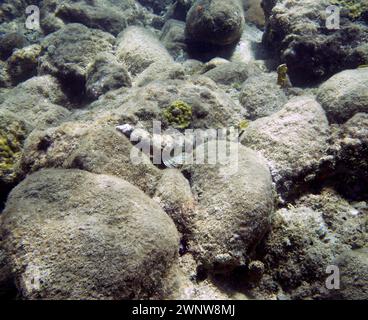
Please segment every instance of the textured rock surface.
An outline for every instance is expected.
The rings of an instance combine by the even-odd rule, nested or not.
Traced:
[[[36,127],[40,129],[57,124],[68,117],[70,115],[70,111],[63,106],[68,106],[68,100],[62,89],[60,82],[55,78],[49,75],[44,75],[46,76],[34,77],[20,84],[16,87],[5,94],[3,98],[4,100],[0,107],[2,108],[15,113],[33,128]]]
[[[250,119],[254,120],[258,118],[269,116],[278,111],[285,105],[288,100],[284,92],[277,83],[277,75],[273,73],[267,74],[263,74],[255,75],[247,79],[243,84],[240,96],[240,102],[248,110]]]
[[[325,9],[332,3],[328,0],[313,0],[297,1],[283,0],[279,1],[269,0],[263,0],[264,7],[269,15],[264,39],[264,43],[275,50],[281,61],[287,63],[289,70],[289,74],[293,83],[298,84],[323,80],[344,69],[355,68],[368,62],[368,26],[364,18],[359,21],[350,17],[348,12],[341,11],[340,29],[330,31],[326,27],[326,20],[328,16]]]
[[[108,53],[104,53],[97,56],[93,63],[89,68],[87,72],[86,83],[86,87],[87,95],[92,99],[96,99],[103,94],[111,90],[117,89],[123,87],[131,87],[132,83],[131,78],[128,72],[124,66],[118,62],[114,55]]]
[[[151,9],[156,13],[160,14],[160,13],[164,12],[167,7],[175,1],[173,0],[138,0],[139,3]]]
[[[335,123],[342,123],[348,120],[358,112],[368,112],[368,68],[359,68],[361,69],[348,70],[341,72],[335,75],[321,85],[318,92],[317,98],[326,112],[326,114],[330,122]]]
[[[368,233],[367,235],[368,226],[367,205],[363,202],[358,202],[350,203],[339,195],[336,191],[330,188],[325,188],[318,194],[308,194],[297,200],[297,205],[307,207],[315,211],[320,212],[331,236],[337,242],[343,243],[349,246],[350,248],[355,249],[364,247],[368,240]]]
[[[164,24],[162,31],[160,39],[170,53],[174,58],[176,60],[183,60],[187,55],[186,50],[187,52],[187,46],[185,36],[185,23],[182,21],[171,19]]]
[[[185,79],[185,73],[182,65],[178,63],[166,62],[158,61],[160,62],[155,62],[151,64],[151,65],[135,78],[133,84],[136,86],[142,87],[154,81],[174,80]]]
[[[238,164],[235,160],[234,153],[219,165],[202,164],[194,165],[188,169],[190,173],[192,190],[198,203],[197,213],[194,218],[194,233],[191,248],[197,260],[207,269],[217,272],[225,272],[248,263],[248,256],[267,231],[270,225],[270,219],[273,212],[273,194],[271,176],[265,160],[252,150],[239,145],[239,151]],[[216,142],[210,142],[206,145],[209,149],[216,147]]]
[[[265,23],[265,17],[264,12],[261,5],[262,0],[246,0],[242,2],[245,4],[245,20],[248,22],[253,23],[260,27],[260,28],[264,27]]]
[[[109,176],[92,174],[76,170],[46,170],[30,176],[13,191],[7,204],[1,229],[4,236],[4,245],[19,290],[23,298],[30,299],[124,299],[142,298],[154,294],[160,295],[160,286],[163,277],[177,256],[178,244],[178,236],[174,224],[161,208],[139,190],[123,180]]]
[[[34,131],[26,142],[21,163],[23,174],[36,171],[42,168],[71,168],[82,169],[90,172],[108,174],[118,176],[139,187],[147,193],[152,193],[161,175],[160,171],[154,167],[148,158],[143,155],[140,159],[141,163],[137,164],[132,161],[135,159],[130,157],[133,146],[127,138],[116,130],[113,125],[86,124],[76,122],[72,123],[66,123],[58,127],[43,131]]]
[[[184,234],[190,233],[193,219],[193,214],[195,203],[188,180],[176,169],[168,169],[163,172],[161,180],[158,183],[155,193],[154,198],[174,221],[179,231]]]
[[[240,85],[247,79],[251,76],[262,72],[255,64],[251,64],[232,62],[228,62],[230,63],[225,63],[218,66],[203,74],[208,77],[214,81],[219,84],[230,85]]]
[[[58,31],[51,34],[44,39],[42,43],[45,53],[40,60],[40,71],[44,73],[50,73],[56,76],[68,85],[72,87],[73,91],[76,95],[84,90],[85,79],[88,67],[99,53],[112,51],[112,46],[116,38],[109,34],[96,29],[90,29],[81,24],[73,24],[67,25]],[[78,46],[74,45],[78,42]]]
[[[199,0],[194,3],[187,16],[186,23],[186,34],[188,41],[196,43],[209,43],[217,45],[229,45],[239,40],[241,36],[244,26],[244,13],[241,5],[238,0],[230,0],[226,1],[216,0]]]
[[[330,293],[330,297],[335,299],[354,300],[368,300],[368,248],[363,248],[358,250],[344,252],[333,262],[338,266],[340,270],[340,276],[341,282],[339,290],[335,290]]]
[[[8,298],[8,299],[12,298],[11,293],[15,291],[14,288],[13,278],[9,264],[7,260],[6,254],[3,249],[1,249],[2,246],[0,241],[0,298],[4,299]]]
[[[3,35],[0,36],[0,59],[3,60],[7,60],[12,54],[15,49],[19,49],[24,47],[27,43],[27,41],[25,37],[21,34],[16,32],[12,32],[14,33],[10,33]]]
[[[13,85],[16,85],[37,75],[38,58],[41,52],[41,48],[40,45],[32,45],[26,47],[22,49],[16,50],[12,56],[8,59],[7,63],[7,67],[9,75]]]
[[[171,62],[172,58],[168,52],[155,36],[144,28],[132,26],[123,31],[118,37],[117,44],[117,56],[126,66],[129,72],[134,76],[142,72],[154,62]]]
[[[358,113],[341,127],[334,127],[331,139],[331,144],[328,151],[329,156],[326,163],[327,170],[334,179],[332,181],[335,185],[338,191],[350,199],[361,200],[366,199],[368,192],[366,187],[368,182],[368,164],[366,160],[368,156],[368,114],[362,113]]]
[[[143,0],[0,0],[0,298],[11,299],[224,299],[348,299],[366,297],[366,249],[368,241],[368,113],[367,109],[368,75],[368,2],[360,0]],[[215,131],[223,144],[224,135],[239,156],[238,161],[224,162],[225,150],[215,164],[181,164],[180,157],[192,154],[198,160],[202,146],[215,146]],[[343,278],[341,291],[326,290],[327,265],[338,264]],[[326,29],[327,7],[331,4],[340,4],[340,30]],[[30,30],[26,8],[29,4],[40,7],[40,30]],[[186,151],[177,149],[167,156],[171,142],[177,147],[185,138]],[[277,71],[285,62],[289,71],[284,75]],[[138,136],[146,134],[151,140],[142,142]],[[280,77],[292,80],[282,87]],[[203,135],[210,134],[209,143]],[[235,136],[230,128],[238,129]]]
[[[276,211],[272,229],[258,249],[266,268],[266,273],[280,284],[280,288],[275,287],[265,274],[263,280],[269,283],[268,288],[273,288],[274,292],[280,291],[289,299],[303,299],[308,298],[321,299],[334,292],[326,289],[326,279],[330,274],[326,271],[328,266],[336,265],[335,260],[343,252],[352,248],[361,248],[367,242],[367,207],[355,208],[342,198],[333,189],[325,189],[319,194],[310,194],[298,199],[294,206]]]
[[[19,179],[18,166],[22,148],[24,141],[30,129],[24,121],[16,114],[0,108],[0,199],[4,200],[6,196],[8,189],[12,187]]]
[[[103,31],[108,32],[116,36],[120,32],[125,28],[130,21],[132,13],[132,11],[135,12],[134,1],[128,0],[116,2],[110,1],[103,1],[99,0],[88,4],[88,1],[78,1],[76,2],[60,1],[60,4],[55,11],[55,16],[68,23],[80,23],[90,28],[100,29]]]
[[[290,192],[294,182],[301,179],[301,184],[318,164],[321,157],[325,155],[328,147],[327,141],[329,132],[328,121],[322,108],[312,97],[298,97],[291,100],[278,112],[268,117],[262,118],[250,123],[249,127],[245,130],[242,140],[243,144],[258,151],[268,160],[272,173],[274,179],[281,193],[286,194]]]
[[[326,277],[325,269],[332,264],[335,254],[336,249],[327,241],[325,241],[323,235],[326,231],[326,226],[320,214],[308,208],[301,207],[289,210],[283,209],[277,212],[274,219],[272,231],[266,238],[263,248],[266,254],[263,260],[267,268],[273,275],[284,291],[292,295],[294,299],[301,298],[315,294],[320,295],[324,293],[325,286],[324,282]]]
[[[195,129],[220,128],[233,126],[237,126],[242,119],[247,115],[246,111],[240,104],[233,100],[221,89],[212,81],[206,77],[196,77],[190,80],[176,80],[154,81],[143,87],[132,90],[127,94],[126,90],[117,91],[103,97],[98,101],[92,104],[86,114],[82,114],[81,119],[101,118],[106,113],[111,113],[119,117],[125,122],[136,124],[137,123],[149,130],[152,130],[152,120],[163,121],[163,126],[167,126],[167,122],[164,117],[163,113],[174,101],[182,101],[191,106],[192,112],[192,119],[189,127]]]
[[[197,276],[197,265],[191,254],[185,254],[184,256],[180,257],[179,262],[177,267],[172,269],[172,271],[169,277],[168,286],[173,289],[168,296],[169,299],[180,300],[248,300],[248,297],[244,294],[230,288],[221,288],[216,281],[210,281],[213,279],[207,279],[202,281],[198,281]]]

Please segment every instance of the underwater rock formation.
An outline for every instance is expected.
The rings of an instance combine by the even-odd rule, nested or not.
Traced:
[[[223,300],[272,299],[367,299],[368,187],[368,34],[366,1],[356,0],[32,0],[2,0],[0,4],[0,299],[192,299]],[[328,5],[340,6],[340,29],[327,29]],[[340,269],[341,290],[330,290],[326,285],[330,266]],[[39,29],[36,13],[31,28],[26,6],[37,5],[40,10]]]
[[[287,195],[291,192],[295,192],[296,188],[295,182],[299,183],[303,183],[308,177],[318,166],[320,158],[326,154],[328,144],[329,130],[328,122],[324,111],[317,101],[311,97],[305,96],[291,99],[281,110],[275,113],[270,116],[258,119],[250,124],[245,130],[241,141],[243,145],[258,151],[268,160],[274,180],[277,184],[278,190],[281,194]]]
[[[330,122],[335,123],[342,123],[348,120],[357,113],[362,112],[368,112],[368,68],[360,68],[353,70],[346,70],[335,75],[321,85],[317,94],[317,98],[326,112],[326,114]]]
[[[117,43],[117,56],[126,66],[129,72],[134,76],[140,73],[150,66],[152,63],[160,61],[165,62],[171,62],[172,58],[165,48],[155,36],[155,35],[143,28],[133,26],[126,29],[118,36]]]
[[[114,55],[107,53],[103,54],[99,54],[94,61],[87,71],[86,80],[86,92],[88,97],[92,99],[96,99],[100,96],[111,90],[118,89],[122,87],[132,87],[132,82],[131,78],[125,67],[120,63],[119,63]]]
[[[223,163],[214,165],[206,164],[195,164],[185,169],[189,171],[192,191],[198,204],[194,218],[193,236],[191,247],[195,257],[204,268],[217,273],[222,273],[247,264],[249,256],[254,248],[262,238],[270,226],[274,202],[271,175],[265,159],[251,149],[229,144],[230,155]],[[217,141],[212,141],[205,144],[204,148],[213,149],[216,145]],[[239,148],[238,154],[234,156],[231,152],[234,147]],[[235,162],[235,156],[239,158]]]
[[[68,24],[63,28],[47,36],[41,43],[45,53],[40,59],[40,64],[39,68],[41,73],[49,73],[59,78],[65,85],[69,86],[75,95],[83,93],[86,80],[87,68],[94,60],[99,53],[104,52],[111,52],[115,39],[112,35],[96,29],[90,29],[81,24]],[[78,46],[74,45],[79,42]]]
[[[77,170],[52,170],[40,171],[30,176],[14,189],[10,196],[2,221],[3,245],[9,257],[9,262],[22,298],[29,299],[136,299],[147,297],[153,291],[159,298],[162,279],[177,257],[179,239],[175,226],[172,221],[158,205],[137,188],[125,181],[115,177],[93,174]]]
[[[230,0],[226,1],[216,0],[197,0],[193,5],[188,13],[186,21],[186,37],[189,42],[198,43],[206,43],[223,46],[232,44],[240,39],[244,26],[244,13],[241,5],[238,0]]]
[[[268,74],[262,73],[261,74],[257,74],[250,77],[243,83],[239,98],[242,105],[248,109],[250,119],[254,120],[258,118],[269,116],[278,111],[285,105],[288,99],[284,91],[277,83],[277,75],[273,73]]]
[[[283,0],[279,1],[269,0],[263,0],[263,5],[266,9],[267,23],[264,38],[264,44],[274,51],[281,61],[287,64],[291,81],[296,85],[301,85],[311,82],[318,82],[326,79],[336,73],[345,69],[354,68],[368,63],[368,28],[367,21],[363,13],[356,18],[352,18],[349,14],[351,10],[341,11],[340,27],[335,30],[327,28],[326,21],[328,17],[327,8],[334,3],[340,4],[344,1],[314,0],[297,1]],[[368,12],[367,6],[363,11]],[[355,0],[356,4],[362,1]]]
[[[69,122],[45,131],[34,131],[28,138],[25,145],[21,161],[22,174],[25,175],[43,168],[74,168],[100,174],[110,174],[121,178],[137,186],[148,194],[152,194],[157,183],[161,176],[161,172],[150,162],[149,158],[143,155],[139,159],[140,163],[133,163],[130,156],[133,146],[127,138],[116,131],[114,128],[97,124],[88,124],[75,122],[71,123]],[[117,121],[115,118],[111,118],[106,121]]]

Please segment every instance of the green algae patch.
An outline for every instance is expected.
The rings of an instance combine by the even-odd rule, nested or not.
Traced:
[[[361,0],[331,0],[331,4],[336,5],[337,5],[342,9],[347,11],[348,15],[351,19],[357,19],[362,18],[363,14],[368,13],[368,2]]]
[[[180,129],[185,129],[189,127],[191,123],[192,119],[192,107],[186,103],[182,101],[175,101],[167,108],[163,111],[163,115],[165,119],[169,124],[175,128]]]
[[[19,159],[20,159],[22,148],[22,142],[24,138],[25,129],[18,123],[13,123],[11,127],[6,131],[4,129],[0,129],[0,182],[8,183],[12,183],[16,177],[16,171]]]

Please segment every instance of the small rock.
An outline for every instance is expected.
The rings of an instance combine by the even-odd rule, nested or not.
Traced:
[[[174,58],[176,61],[180,61],[184,60],[187,56],[186,52],[187,50],[187,46],[185,36],[185,23],[181,21],[170,19],[165,24],[162,30],[160,41],[164,44],[166,48]]]

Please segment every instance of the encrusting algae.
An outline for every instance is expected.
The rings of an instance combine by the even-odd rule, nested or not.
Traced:
[[[6,183],[12,183],[16,176],[16,167],[21,154],[22,146],[22,142],[24,135],[24,128],[18,123],[12,125],[8,132],[3,131],[5,130],[0,129],[0,181]]]
[[[163,115],[169,124],[175,128],[180,129],[185,129],[189,127],[191,123],[192,119],[192,107],[182,101],[175,101],[167,108],[163,111]]]
[[[337,5],[342,9],[347,11],[348,12],[348,16],[352,19],[358,19],[363,16],[364,13],[368,12],[368,2],[363,0],[331,0],[331,4],[336,5]]]

